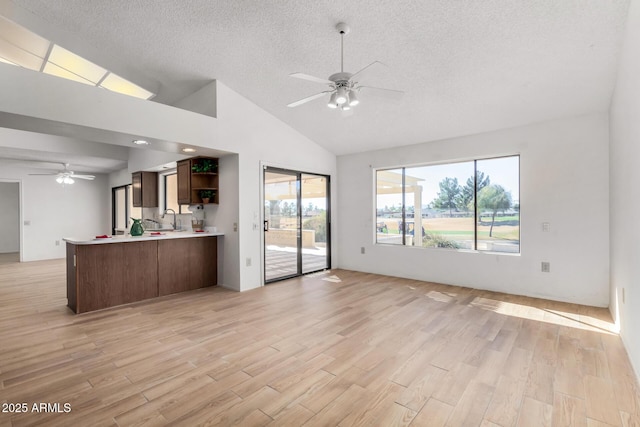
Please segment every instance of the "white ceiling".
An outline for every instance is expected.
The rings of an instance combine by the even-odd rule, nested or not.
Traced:
[[[45,169],[49,171],[57,171],[64,169],[62,165],[66,163],[70,164],[70,168],[76,172],[101,173],[108,173],[126,168],[130,150],[135,149],[119,145],[98,143],[81,139],[59,136],[47,135],[37,132],[30,132],[6,128],[0,128],[0,168],[4,166],[34,169]]]
[[[405,145],[504,128],[608,109],[616,77],[617,62],[629,0],[483,0],[351,0],[298,1],[256,0],[214,1],[76,0],[3,0],[10,19],[158,94],[155,101],[171,103],[191,93],[212,79],[217,79],[336,154],[342,154]],[[328,108],[322,98],[294,109],[285,107],[290,102],[324,90],[324,86],[288,77],[291,72],[301,72],[325,78],[340,69],[340,39],[333,26],[342,20],[353,29],[345,39],[345,70],[354,72],[377,59],[390,67],[372,72],[366,84],[407,91],[401,103],[392,103],[361,93],[361,102],[349,117]]]

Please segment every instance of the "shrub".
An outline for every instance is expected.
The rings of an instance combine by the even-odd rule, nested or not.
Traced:
[[[449,240],[439,235],[430,233],[426,233],[426,234],[423,240],[423,246],[426,247],[451,248],[449,249],[460,249],[461,245],[457,242],[453,240]]]
[[[323,211],[318,215],[303,222],[303,229],[308,229],[315,230],[315,242],[326,242],[326,211]]]

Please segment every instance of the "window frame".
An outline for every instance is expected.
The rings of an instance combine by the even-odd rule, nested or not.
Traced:
[[[482,157],[478,157],[428,163],[421,163],[372,168],[373,172],[373,241],[374,245],[380,245],[390,247],[398,246],[422,249],[445,249],[463,252],[482,253],[488,253],[500,255],[517,256],[522,255],[521,208],[521,154],[519,153]],[[474,197],[473,216],[474,220],[473,233],[473,249],[465,249],[437,248],[408,245],[406,237],[407,233],[406,226],[407,213],[406,196],[406,169],[457,164],[459,163],[473,163]],[[504,159],[506,158],[517,158],[517,164],[518,180],[517,184],[518,198],[517,202],[518,208],[518,252],[506,252],[478,249],[478,199],[477,195],[478,177],[478,162],[493,160]],[[402,189],[401,199],[402,243],[398,244],[381,242],[378,241],[377,219],[378,215],[378,172],[383,171],[391,171],[394,170],[401,170],[402,178],[401,190]]]
[[[168,209],[167,200],[167,177],[175,175],[177,176],[177,169],[176,168],[164,171],[159,173],[159,188],[161,188],[161,192],[162,212],[164,212]],[[176,203],[178,206],[178,210],[175,214],[182,214],[182,207],[185,206],[177,202],[177,193],[176,195]]]

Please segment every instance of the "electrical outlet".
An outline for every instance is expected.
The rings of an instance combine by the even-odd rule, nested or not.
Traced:
[[[543,222],[542,225],[542,231],[545,232],[550,232],[550,223],[548,222]]]
[[[246,259],[246,265],[247,267],[251,266],[252,262],[251,258],[249,257],[247,258]]]
[[[365,254],[365,247],[361,247],[361,254]]]
[[[550,271],[550,262],[541,262],[541,271],[544,272],[549,273]]]
[[[58,240],[55,241],[55,246],[60,246],[60,241]]]
[[[236,232],[238,231],[238,223],[233,223],[233,231]]]

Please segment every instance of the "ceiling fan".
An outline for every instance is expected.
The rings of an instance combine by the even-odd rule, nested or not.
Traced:
[[[75,174],[73,171],[69,170],[69,163],[61,163],[64,167],[64,171],[49,173],[40,173],[30,174],[28,175],[41,176],[57,176],[56,181],[61,184],[72,184],[75,182],[74,179],[78,179],[91,180],[95,179],[95,175],[83,175]]]
[[[375,65],[385,65],[378,61],[375,61],[353,74],[344,71],[344,48],[343,43],[344,39],[344,35],[349,34],[350,30],[347,24],[341,22],[336,25],[336,29],[339,33],[341,37],[341,71],[332,75],[325,79],[298,72],[291,74],[288,76],[328,85],[329,89],[293,102],[287,105],[289,107],[296,107],[321,97],[326,94],[330,94],[329,100],[327,104],[329,108],[346,111],[359,104],[358,93],[364,89],[368,93],[393,99],[397,99],[402,98],[404,91],[360,85],[360,81],[371,68]]]

